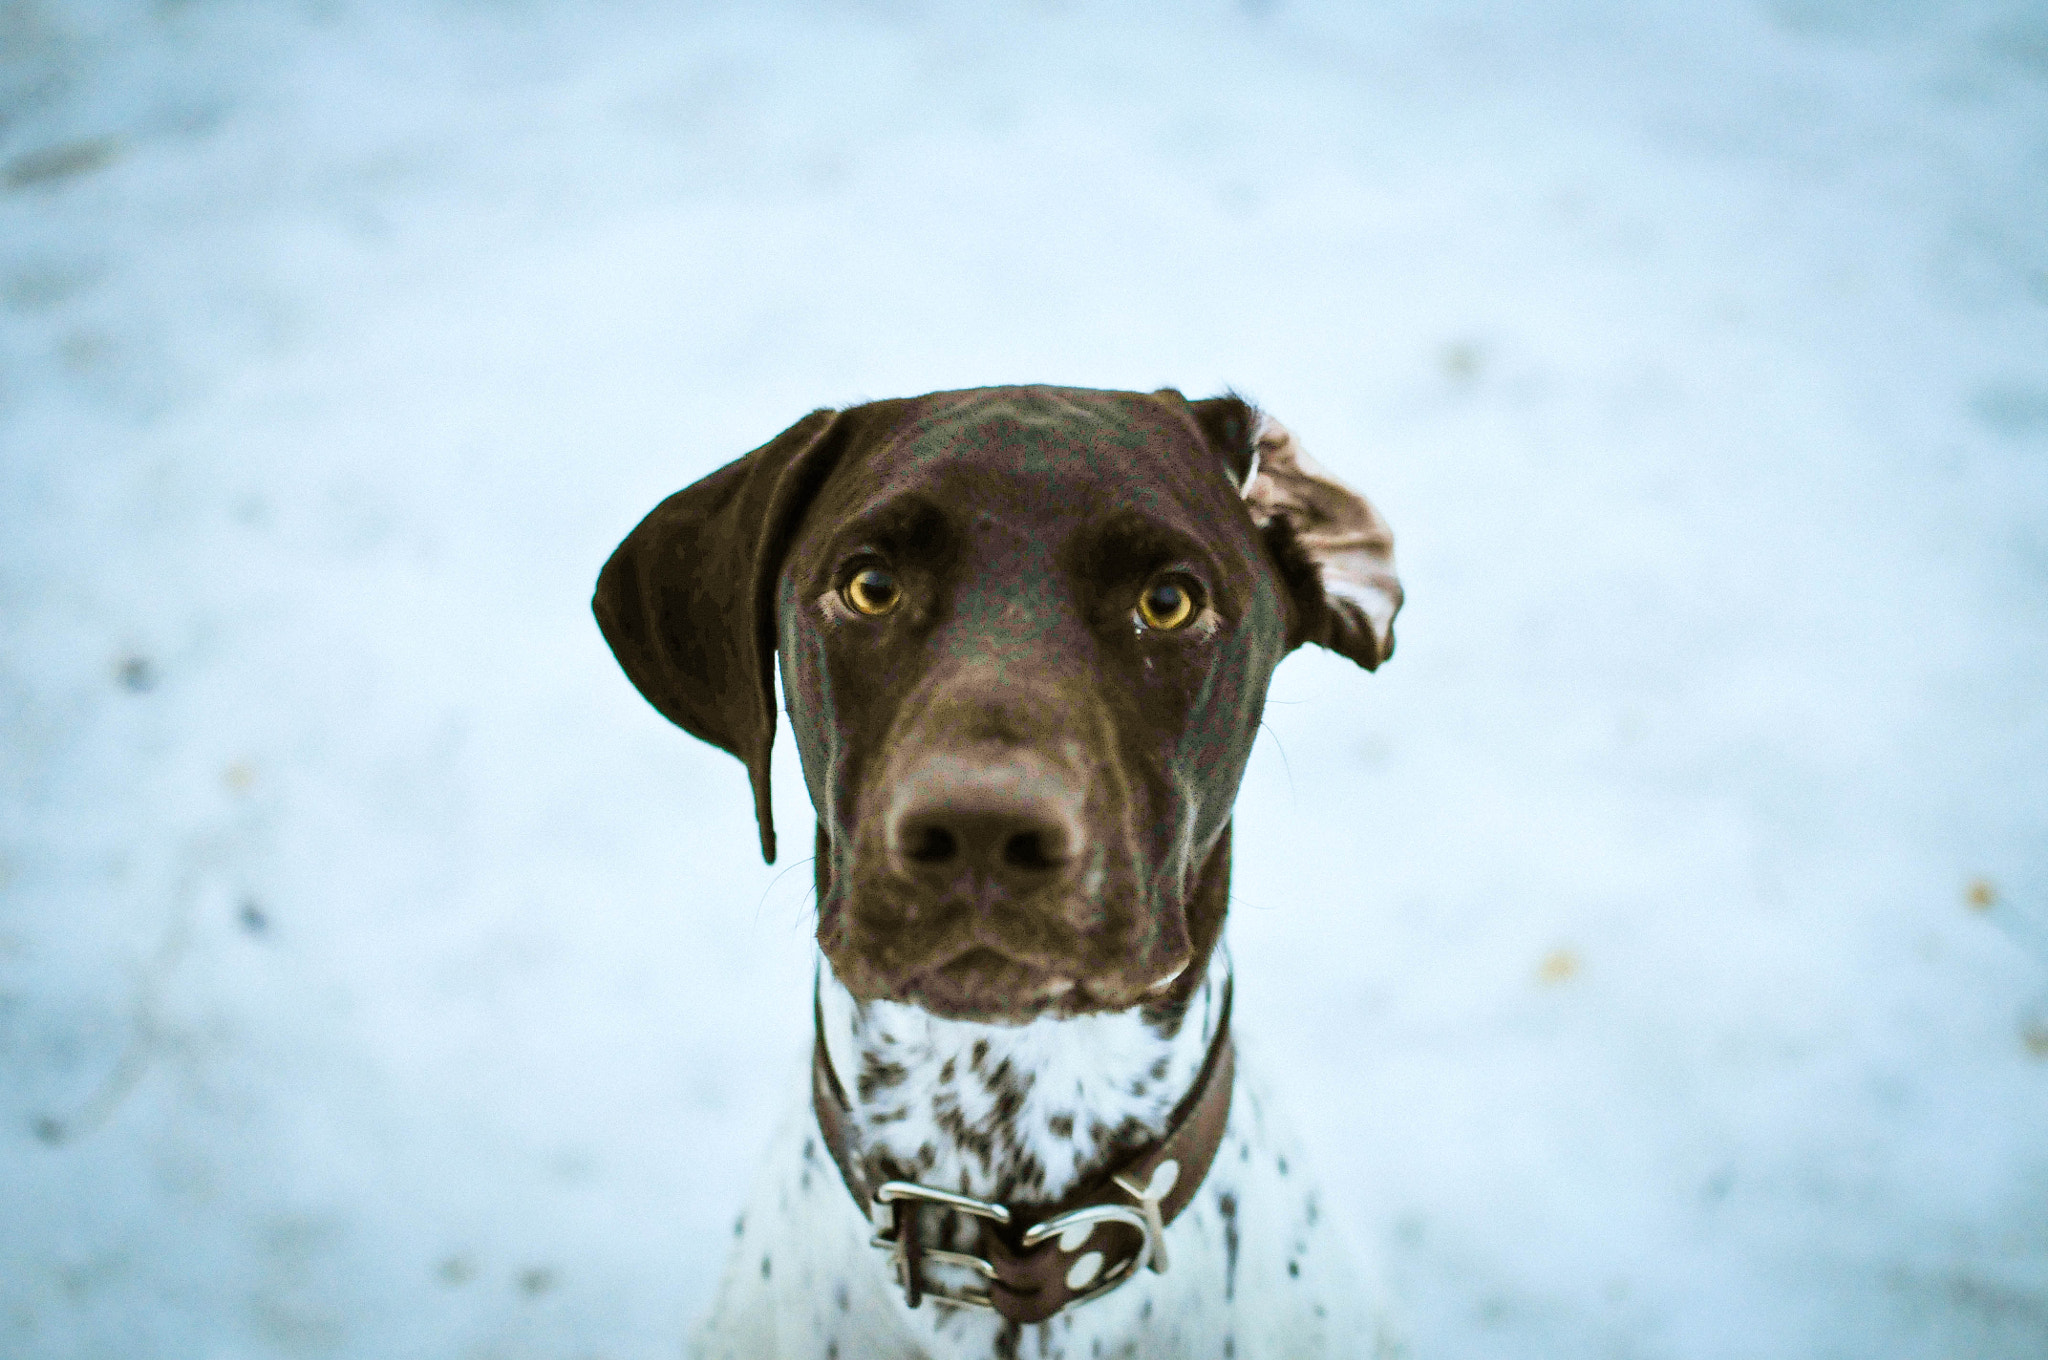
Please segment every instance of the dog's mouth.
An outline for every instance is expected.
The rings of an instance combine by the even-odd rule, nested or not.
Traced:
[[[902,986],[902,999],[943,1018],[988,1023],[1021,1023],[1042,1016],[1065,1017],[1118,1009],[1134,1004],[1135,999],[1113,994],[1117,988],[1020,960],[982,944],[965,950],[941,964],[917,974]],[[1177,968],[1154,984],[1146,996],[1163,993],[1178,976]]]
[[[1085,999],[1087,989],[1077,979],[1025,962],[982,944],[966,949],[945,962],[919,973],[904,985],[905,999],[943,1018],[982,1021],[1017,1020],[1061,1010],[1073,1002]]]

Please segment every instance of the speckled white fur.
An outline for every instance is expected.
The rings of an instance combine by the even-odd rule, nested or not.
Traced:
[[[1041,1018],[1017,1027],[948,1020],[914,1006],[890,1002],[858,1003],[829,974],[821,980],[820,996],[828,1053],[854,1105],[862,1152],[886,1154],[898,1167],[917,1166],[919,1182],[983,1198],[1051,1200],[1100,1165],[1089,1158],[1096,1133],[1135,1119],[1152,1138],[1164,1134],[1168,1117],[1199,1074],[1215,1026],[1228,966],[1222,950],[1182,1024],[1169,1034],[1159,1033],[1136,1011],[1061,1019]],[[946,1111],[990,1140],[988,1155],[977,1155],[938,1122]],[[998,1086],[1021,1092],[1021,1104],[1006,1120],[996,1110]],[[871,1079],[876,1071],[902,1072],[900,1080],[882,1086]],[[1006,1075],[1001,1082],[984,1079],[999,1069]]]
[[[1167,1230],[1171,1267],[1037,1325],[1015,1326],[991,1313],[927,1303],[908,1309],[881,1253],[868,1245],[870,1229],[820,1141],[804,1075],[792,1088],[803,1093],[781,1128],[741,1220],[724,1282],[691,1352],[700,1360],[991,1360],[1033,1356],[1041,1360],[1300,1360],[1392,1356],[1377,1279],[1359,1271],[1318,1197],[1290,1133],[1273,1117],[1240,1042],[1238,1072],[1225,1139],[1198,1197]],[[1179,1030],[1160,1034],[1137,1012],[1004,1026],[942,1020],[911,1006],[856,1002],[826,973],[821,992],[829,1056],[854,1106],[863,1151],[922,1166],[921,1182],[985,1197],[1003,1197],[1022,1179],[1043,1178],[1042,1189],[1023,1198],[1045,1202],[1102,1171],[1090,1132],[1138,1120],[1156,1135],[1198,1072],[1218,1010],[1227,960],[1221,951]],[[1022,1093],[1003,1121],[991,1086]]]

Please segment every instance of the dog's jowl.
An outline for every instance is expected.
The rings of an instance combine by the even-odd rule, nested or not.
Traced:
[[[639,691],[671,720],[747,764],[765,856],[775,855],[768,786],[777,662],[816,820],[819,973],[813,1072],[734,1231],[733,1256],[696,1350],[704,1357],[1246,1357],[1374,1356],[1391,1352],[1376,1276],[1349,1255],[1283,1126],[1236,1055],[1225,926],[1233,804],[1274,667],[1294,646],[1313,641],[1373,670],[1390,655],[1400,601],[1389,530],[1370,505],[1305,456],[1287,430],[1239,400],[1017,386],[815,411],[770,442],[664,501],[622,543],[602,573],[594,606],[608,642]]]

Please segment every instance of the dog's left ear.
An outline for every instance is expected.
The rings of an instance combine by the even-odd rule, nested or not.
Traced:
[[[1297,614],[1297,634],[1289,643],[1316,642],[1373,671],[1394,651],[1393,622],[1404,596],[1395,570],[1392,529],[1367,500],[1308,457],[1285,426],[1233,395],[1188,403],[1198,425],[1236,479],[1252,519],[1262,531],[1292,591]]]
[[[836,462],[841,443],[838,411],[816,410],[767,443],[661,502],[618,547],[601,572],[592,606],[607,643],[640,693],[673,723],[740,758],[748,767],[764,859],[775,860],[769,769],[774,733],[775,586],[789,542],[808,504]]]

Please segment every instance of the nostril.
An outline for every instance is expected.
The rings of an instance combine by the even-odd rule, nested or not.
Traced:
[[[951,832],[940,826],[926,826],[916,831],[906,853],[912,861],[924,864],[943,864],[953,859],[958,851],[957,841]]]
[[[1030,871],[1043,871],[1057,867],[1058,861],[1051,852],[1044,836],[1038,831],[1014,833],[1003,843],[1002,858],[1005,864],[1013,868]]]

